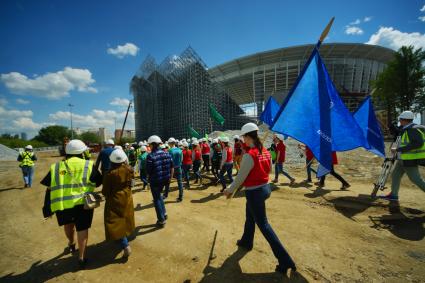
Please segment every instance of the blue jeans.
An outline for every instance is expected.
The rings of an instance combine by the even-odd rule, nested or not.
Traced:
[[[201,161],[202,160],[195,160],[193,163],[193,171],[195,175],[195,180],[197,181],[202,178],[200,173]]]
[[[147,178],[147,176],[145,172],[142,172],[142,170],[140,170],[140,178],[143,183],[143,189],[145,188],[148,183]]]
[[[32,181],[34,173],[34,166],[23,166],[21,168],[23,175],[24,183],[27,185],[32,186]]]
[[[179,197],[177,198],[182,199],[183,197],[183,193],[182,174],[182,168],[180,167],[175,167],[174,170],[174,177],[177,181],[179,193]],[[164,197],[167,198],[169,193],[170,183],[167,183],[165,186]]]
[[[280,163],[276,162],[275,165],[275,180],[279,179],[278,178],[279,173],[281,173],[285,176],[291,181],[294,179],[283,169],[283,163]]]
[[[120,242],[119,243],[122,249],[124,249],[128,247],[129,245],[129,243],[127,237],[124,237],[116,241]]]
[[[226,187],[226,183],[224,177],[224,176],[227,172],[228,179],[229,177],[230,182],[233,182],[232,171],[233,167],[233,163],[225,163],[220,171],[219,175],[220,181],[224,189]]]
[[[285,249],[269,223],[267,219],[266,212],[265,201],[269,198],[271,193],[270,186],[267,184],[260,188],[245,191],[246,197],[246,218],[243,235],[240,241],[247,246],[252,246],[253,244],[255,229],[255,224],[256,224],[272,249],[274,256],[278,259],[279,265],[284,268],[290,268],[296,266],[289,254]]]
[[[314,172],[314,174],[317,174],[317,171],[312,168],[312,160],[310,160],[306,159],[306,168],[308,180],[310,181],[312,180],[311,177],[311,172]]]
[[[166,211],[164,201],[161,194],[163,189],[164,189],[165,183],[161,184],[151,184],[151,191],[156,212],[158,221],[164,221],[165,219]]]
[[[187,165],[183,164],[182,167],[183,171],[183,175],[187,184],[187,186],[190,186],[189,182],[190,178],[189,174],[192,167],[192,165]]]

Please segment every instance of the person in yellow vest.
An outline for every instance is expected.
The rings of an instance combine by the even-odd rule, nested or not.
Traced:
[[[70,252],[75,252],[74,230],[76,230],[79,250],[78,265],[83,269],[87,262],[85,254],[88,238],[88,230],[91,226],[93,215],[93,209],[89,210],[84,209],[84,195],[89,192],[93,192],[95,187],[99,187],[102,182],[102,178],[100,174],[94,166],[93,161],[84,159],[84,153],[87,148],[82,141],[74,139],[69,142],[65,148],[66,155],[65,160],[52,164],[49,172],[40,183],[50,188],[50,201],[51,211],[56,214],[57,219],[59,226],[64,226],[65,234],[68,240],[68,247],[65,249]]]
[[[34,163],[37,159],[37,158],[33,152],[33,148],[30,144],[25,147],[25,150],[20,153],[17,159],[20,163],[19,166],[21,169],[23,174],[24,184],[25,182],[24,188],[29,188],[32,186],[32,182],[34,173]]]
[[[397,152],[397,157],[392,174],[392,178],[391,193],[380,197],[392,201],[398,201],[398,196],[401,179],[405,173],[408,175],[409,179],[423,191],[425,192],[425,182],[420,175],[418,165],[425,165],[425,126],[421,125],[417,125],[413,123],[414,113],[410,111],[404,111],[399,117],[400,126],[402,127],[399,136],[401,137],[399,146],[396,148],[392,148],[392,152]]]

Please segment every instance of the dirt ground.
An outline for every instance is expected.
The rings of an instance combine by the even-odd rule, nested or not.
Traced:
[[[130,244],[134,252],[127,261],[122,258],[122,253],[115,243],[104,242],[103,205],[96,209],[92,227],[89,233],[88,257],[90,261],[86,270],[78,271],[75,255],[62,254],[67,241],[55,218],[44,220],[41,211],[45,188],[38,184],[48,171],[49,165],[60,159],[52,154],[39,154],[33,189],[22,189],[21,174],[16,162],[0,162],[0,213],[2,217],[0,224],[0,282],[7,282],[244,282],[425,282],[425,194],[411,184],[407,177],[403,180],[400,195],[400,206],[381,200],[373,201],[368,197],[381,160],[361,150],[340,155],[341,164],[335,169],[348,179],[352,186],[348,191],[340,191],[338,181],[328,176],[325,189],[317,189],[313,186],[300,183],[305,177],[304,168],[292,166],[288,169],[297,179],[297,185],[290,188],[282,175],[266,205],[270,223],[297,264],[299,274],[284,277],[274,272],[276,261],[268,244],[257,229],[253,251],[247,253],[237,249],[235,242],[242,234],[245,215],[245,200],[242,194],[228,203],[219,192],[219,187],[207,184],[203,186],[192,185],[192,190],[186,190],[183,203],[176,203],[177,192],[175,182],[166,204],[169,219],[164,229],[155,228],[156,218],[150,191],[141,191],[139,186],[135,187],[133,196],[135,207],[136,230],[134,238]]]

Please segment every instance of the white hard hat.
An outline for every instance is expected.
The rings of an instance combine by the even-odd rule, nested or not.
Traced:
[[[180,141],[185,142],[186,142],[186,139],[184,138]]]
[[[141,150],[142,152],[146,152],[147,151],[147,147],[143,145],[142,147],[141,145]]]
[[[130,143],[125,143],[125,146],[128,146],[129,144]]]
[[[405,111],[401,113],[399,117],[399,119],[412,120],[413,120],[415,115],[414,114],[412,111]]]
[[[248,123],[242,126],[241,131],[243,136],[244,135],[247,133],[254,131],[258,131],[259,129],[257,125],[251,122],[249,123]]]
[[[110,161],[114,163],[122,163],[126,161],[127,160],[127,156],[123,150],[121,149],[116,149],[114,150],[113,150],[109,157]]]
[[[161,149],[165,149],[167,147],[163,144],[161,144],[160,147]]]
[[[281,134],[276,133],[275,135],[279,140],[283,141],[284,140],[284,136]]]
[[[195,142],[194,140],[192,144],[195,145],[199,145],[199,141],[196,140]]]
[[[65,149],[66,154],[82,154],[86,149],[87,151],[87,145],[86,147],[85,143],[80,140],[76,139],[70,141],[69,142],[66,146]]]
[[[176,140],[172,137],[170,137],[168,141],[168,143],[176,143]]]
[[[221,140],[222,142],[227,143],[229,142],[229,138],[226,136],[224,137],[222,137]]]
[[[153,135],[149,137],[148,140],[148,144],[155,143],[159,144],[162,143],[161,139],[160,137],[156,135]]]
[[[108,139],[106,142],[107,145],[114,145],[114,141],[112,139]]]
[[[114,148],[117,149],[121,149],[122,151],[122,146],[118,145],[115,145]]]
[[[234,134],[233,139],[238,140],[241,138],[237,135],[235,135]]]
[[[141,140],[138,144],[139,146],[143,146],[143,142]]]
[[[134,150],[134,147],[130,147],[130,150]]]
[[[218,139],[213,139],[212,142],[214,143],[218,143]]]
[[[194,141],[199,140],[195,137],[192,137],[192,141]]]
[[[32,145],[28,145],[24,147],[26,148],[24,149],[32,150],[33,150],[33,149]]]
[[[188,147],[190,145],[185,141],[183,142],[182,143],[183,148],[184,147]]]
[[[179,141],[181,142],[178,142],[178,145],[179,147],[183,146],[183,142]]]

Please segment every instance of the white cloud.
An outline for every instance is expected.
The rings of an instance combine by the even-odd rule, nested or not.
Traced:
[[[31,135],[37,130],[41,128],[42,125],[34,122],[32,119],[33,113],[31,110],[21,110],[7,109],[1,106],[0,107],[0,128],[2,132],[9,132],[18,133],[22,131],[27,131]]]
[[[402,32],[391,27],[381,27],[377,32],[372,35],[369,40],[366,44],[379,45],[391,48],[397,51],[401,47],[405,45],[406,46],[412,45],[416,48],[425,48],[425,34],[420,34],[422,33],[416,32],[408,33]]]
[[[8,102],[6,98],[4,98],[0,97],[0,106],[6,106],[4,105],[8,104]]]
[[[19,129],[22,130],[38,130],[42,127],[41,124],[37,123],[36,123],[30,118],[21,117],[14,121],[13,122],[14,127]]]
[[[110,105],[117,106],[119,106],[128,107],[130,100],[125,98],[123,98],[115,97],[110,103]]]
[[[425,22],[425,16],[422,16],[418,17],[419,20],[423,22]]]
[[[16,102],[19,104],[25,105],[30,103],[30,101],[19,98],[15,100],[17,101]]]
[[[361,20],[360,19],[356,19],[356,20],[350,23],[350,25],[357,25],[361,23]]]
[[[33,112],[30,110],[13,110],[7,109],[2,106],[0,106],[0,119],[9,119],[11,120],[16,119],[22,117],[31,117],[33,116]]]
[[[64,70],[53,73],[47,73],[41,76],[35,76],[34,78],[30,78],[18,72],[13,72],[6,74],[0,74],[0,81],[3,82],[10,92],[20,95],[32,95],[46,98],[50,100],[57,100],[69,96],[69,92],[75,90],[81,92],[85,92],[96,93],[98,90],[91,86],[95,81],[92,77],[92,73],[86,69],[78,69],[69,67],[65,67]]]
[[[420,10],[421,12],[425,12],[425,4]]]
[[[368,16],[369,17],[365,17],[363,20],[363,22],[368,22],[372,20],[372,17]]]
[[[359,35],[363,34],[363,30],[361,28],[352,26],[346,26],[345,33],[349,35]]]
[[[122,58],[123,58],[126,56],[136,56],[139,50],[139,47],[132,43],[126,43],[123,45],[119,45],[115,48],[109,48],[107,49],[107,53],[115,56],[121,59]]]

